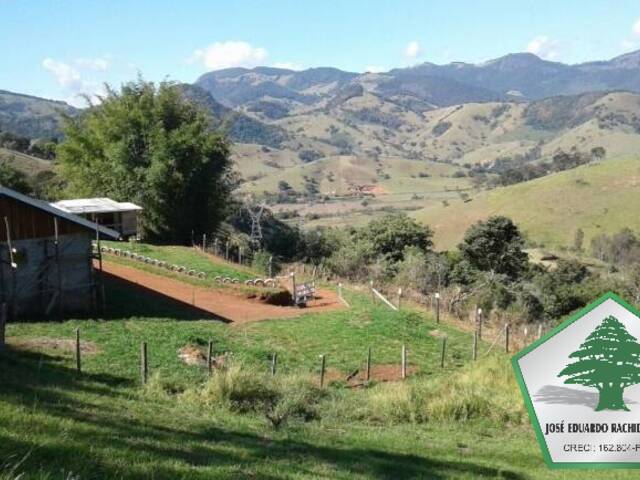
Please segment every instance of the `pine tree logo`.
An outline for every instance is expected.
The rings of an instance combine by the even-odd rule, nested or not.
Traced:
[[[577,351],[571,353],[568,357],[578,359],[573,363],[569,364],[559,373],[557,377],[568,376],[564,384],[577,384],[597,388],[599,393],[599,401],[595,411],[608,410],[629,410],[623,401],[623,393],[625,388],[640,383],[640,346],[635,337],[629,334],[624,325],[613,316],[608,316],[602,322],[586,339]]]

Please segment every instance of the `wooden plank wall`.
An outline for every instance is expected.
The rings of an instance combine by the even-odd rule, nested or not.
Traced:
[[[5,216],[9,219],[12,240],[18,240],[48,237],[54,236],[54,216],[49,213],[11,198],[5,197],[0,197],[0,242],[6,242],[6,229],[4,223]],[[58,221],[59,227],[59,235],[75,234],[85,232],[86,234],[86,228],[64,219],[60,217]]]

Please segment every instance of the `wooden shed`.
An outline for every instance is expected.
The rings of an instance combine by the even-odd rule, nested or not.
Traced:
[[[97,238],[117,239],[121,236],[115,231],[54,207],[48,203],[34,199],[7,188],[0,186],[0,302],[7,305],[9,316],[25,318],[86,312],[97,306],[98,290],[98,279],[93,267],[92,239]]]

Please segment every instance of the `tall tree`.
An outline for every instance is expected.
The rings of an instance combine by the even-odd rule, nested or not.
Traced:
[[[503,274],[513,280],[518,278],[526,269],[529,255],[521,249],[524,247],[524,240],[517,226],[508,218],[501,216],[494,216],[483,222],[479,222],[468,229],[465,234],[463,241],[459,246],[462,258],[467,261],[469,265],[477,270],[489,272],[495,274]]]
[[[210,118],[193,104],[183,98],[175,83],[164,82],[157,85],[140,79],[122,86],[119,92],[110,89],[99,105],[92,106],[77,118],[66,118],[64,129],[65,139],[56,152],[67,184],[67,196],[106,196],[118,200],[139,203],[144,209],[141,216],[142,234],[149,239],[186,242],[195,234],[211,232],[225,215],[226,200],[230,189],[229,175],[230,163],[228,142],[224,137],[211,129]]]
[[[589,335],[577,351],[573,352],[569,357],[578,359],[564,368],[557,376],[568,376],[564,383],[582,385],[597,388],[599,393],[599,401],[595,410],[628,410],[623,398],[623,392],[626,387],[640,383],[640,345],[633,336],[629,334],[624,325],[613,316],[609,316]]]

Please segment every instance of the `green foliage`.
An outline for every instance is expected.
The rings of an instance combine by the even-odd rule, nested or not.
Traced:
[[[421,293],[426,293],[440,290],[442,286],[446,285],[448,278],[449,266],[445,256],[432,252],[425,252],[414,246],[410,246],[405,249],[402,261],[397,264],[397,274],[395,280],[398,284],[412,288]]]
[[[27,195],[32,193],[32,188],[26,175],[22,172],[13,167],[6,162],[0,162],[0,185],[17,191]]]
[[[517,227],[509,218],[494,215],[484,222],[480,222],[470,227],[465,234],[463,242],[458,246],[461,252],[462,260],[467,262],[473,268],[480,271],[485,271],[497,274],[503,274],[514,280],[520,277],[527,268],[528,256],[522,249],[524,245],[524,240]]]
[[[225,215],[225,200],[229,192],[228,172],[230,165],[228,143],[223,137],[211,131],[209,118],[192,104],[184,100],[176,86],[165,81],[156,86],[152,83],[139,80],[123,85],[119,93],[111,89],[100,105],[88,109],[78,118],[66,118],[64,131],[66,140],[58,147],[58,158],[68,185],[67,194],[77,196],[107,196],[120,201],[132,201],[144,207],[141,217],[142,232],[146,238],[187,242],[193,233],[199,234],[213,231]]]
[[[404,214],[390,214],[378,219],[372,220],[367,226],[358,231],[357,236],[360,240],[370,244],[373,254],[377,256],[384,256],[394,261],[402,260],[405,248],[411,246],[415,247],[424,252],[429,251],[432,246],[433,231],[427,226],[420,225],[413,219]]]

